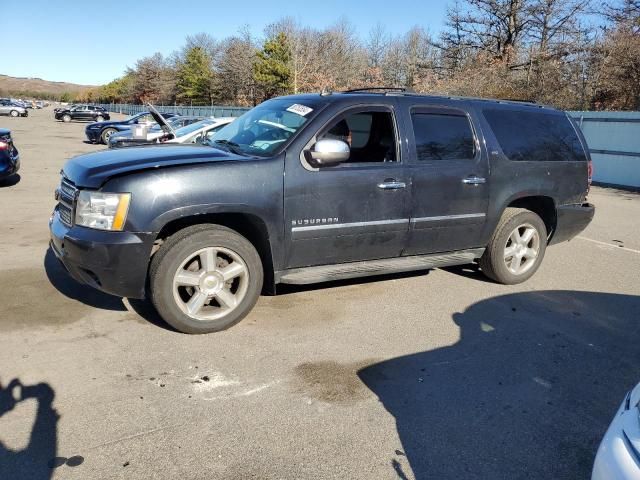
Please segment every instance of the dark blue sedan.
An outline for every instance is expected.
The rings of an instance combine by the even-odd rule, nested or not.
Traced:
[[[151,125],[156,123],[152,116],[149,112],[142,112],[124,120],[118,121],[107,121],[91,123],[85,129],[86,136],[89,142],[94,143],[102,143],[107,145],[110,137],[117,132],[122,132],[131,130],[136,125],[146,124]],[[164,118],[170,118],[177,115],[173,113],[162,113]]]
[[[19,169],[20,163],[18,151],[13,142],[10,130],[0,128],[0,180],[8,177],[16,173]]]

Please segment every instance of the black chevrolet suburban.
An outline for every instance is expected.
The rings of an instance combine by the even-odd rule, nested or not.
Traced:
[[[594,216],[594,207],[585,201],[590,182],[590,158],[582,133],[565,113],[545,106],[507,101],[419,95],[393,91],[353,91],[280,97],[262,103],[216,134],[208,145],[139,147],[81,155],[66,162],[56,194],[58,202],[50,221],[51,247],[73,278],[108,293],[133,299],[149,296],[163,319],[180,331],[194,334],[221,330],[239,322],[253,308],[261,292],[273,295],[279,283],[301,284],[478,262],[483,272],[494,281],[511,285],[527,280],[538,268],[549,245],[569,240],[585,228]]]

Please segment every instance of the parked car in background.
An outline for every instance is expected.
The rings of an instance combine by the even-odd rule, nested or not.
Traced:
[[[0,115],[8,115],[12,117],[17,117],[21,116],[24,117],[28,116],[28,112],[26,108],[15,102],[9,99],[0,99]]]
[[[23,101],[19,99],[12,98],[8,99],[16,105],[25,108],[27,108],[26,102]]]
[[[211,117],[174,130],[169,122],[162,118],[161,114],[154,109],[150,104],[149,106],[152,115],[157,123],[161,128],[161,133],[153,140],[144,142],[148,144],[159,143],[175,143],[179,144],[198,143],[202,143],[212,135],[236,119],[232,117],[225,117],[217,118]],[[140,145],[141,144],[117,144],[110,147],[120,147]]]
[[[13,142],[10,130],[6,129],[0,129],[0,181],[18,172],[20,165],[19,153]]]
[[[161,125],[157,124],[150,127],[145,138],[134,138],[133,129],[112,134],[109,139],[108,144],[108,148],[118,148],[123,147],[157,143],[157,139],[165,135]],[[176,116],[166,119],[169,126],[174,130],[205,119],[204,117],[196,116]]]
[[[54,114],[55,120],[61,120],[64,122],[69,122],[73,120],[80,120],[97,122],[101,122],[106,120],[110,120],[110,114],[102,107],[90,105],[78,105],[71,108],[58,110]]]
[[[592,473],[592,480],[633,480],[640,479],[640,383],[627,394],[612,421],[598,449]]]
[[[45,105],[44,102],[40,101],[36,101],[35,104],[37,109],[41,109],[44,108]]]
[[[528,103],[419,95],[393,91],[391,95],[357,91],[334,94],[297,95],[270,99],[241,116],[214,135],[213,148],[202,145],[168,145],[98,151],[71,159],[63,167],[58,195],[59,201],[50,220],[51,248],[76,280],[108,293],[129,298],[149,297],[164,320],[185,334],[219,331],[239,322],[251,311],[263,289],[274,294],[277,283],[304,284],[478,262],[483,274],[498,283],[511,285],[527,281],[540,267],[548,246],[569,240],[584,230],[593,218],[595,207],[587,201],[591,168],[589,152],[579,128],[565,112]]]
[[[61,111],[69,109],[72,109],[78,106],[78,104],[64,105],[66,104],[60,104],[60,105],[61,106],[54,108],[54,114]]]
[[[142,112],[124,120],[116,121],[108,121],[88,124],[85,130],[85,134],[89,142],[94,143],[101,143],[108,145],[109,139],[112,135],[118,132],[129,131],[137,125],[146,125],[150,127],[157,124],[150,112]],[[162,113],[161,115],[167,119],[178,115],[174,113]]]

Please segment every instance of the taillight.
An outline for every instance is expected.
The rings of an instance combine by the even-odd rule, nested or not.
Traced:
[[[0,141],[0,151],[5,150],[7,150],[9,147],[9,143],[2,141]]]

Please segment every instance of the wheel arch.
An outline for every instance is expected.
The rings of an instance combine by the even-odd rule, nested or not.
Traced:
[[[224,226],[237,232],[246,238],[257,250],[262,262],[264,273],[264,282],[263,291],[268,294],[274,294],[275,288],[273,257],[271,239],[267,225],[262,218],[252,213],[244,212],[216,212],[214,213],[205,213],[182,216],[170,220],[164,224],[157,235],[154,249],[152,255],[156,252],[166,238],[179,231],[191,226],[203,224],[211,224]]]
[[[510,199],[502,210],[502,214],[507,208],[523,208],[531,211],[537,214],[543,221],[547,230],[547,243],[550,241],[555,231],[557,224],[557,214],[556,203],[552,197],[545,195],[528,195]]]

